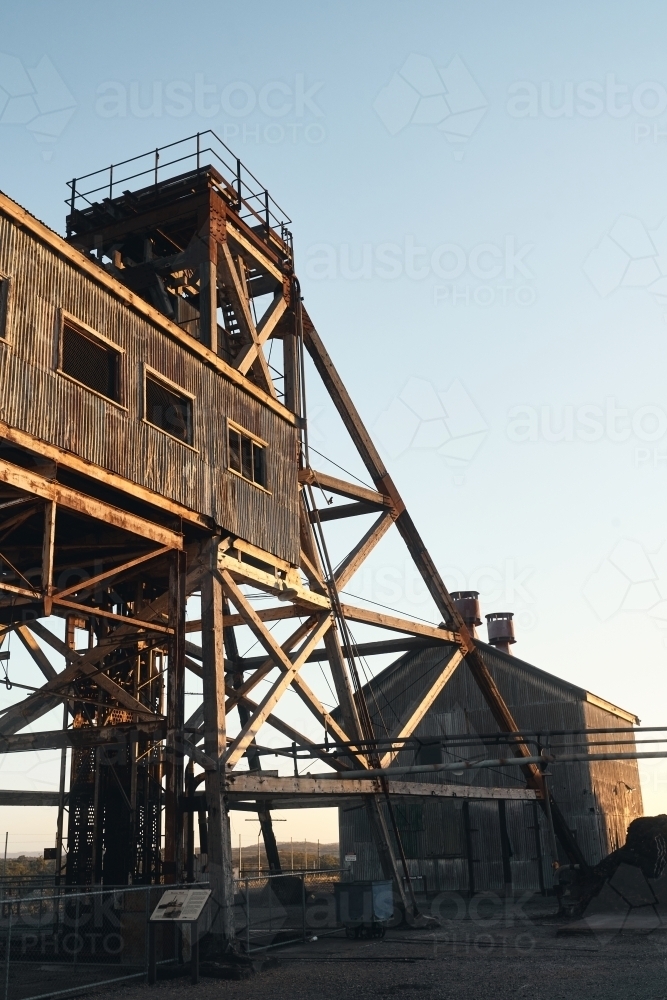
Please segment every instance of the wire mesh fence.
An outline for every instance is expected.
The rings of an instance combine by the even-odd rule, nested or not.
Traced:
[[[149,977],[149,919],[167,885],[75,888],[58,884],[54,876],[5,880],[0,885],[0,1000],[43,1000],[47,997],[69,996],[103,985]],[[234,917],[239,949],[250,954],[337,930],[333,887],[346,873],[337,869],[272,875],[257,872],[235,880]],[[156,928],[157,965],[174,967],[189,963],[190,928],[166,923]],[[206,933],[208,926],[206,912],[197,931],[200,937]],[[207,886],[205,881],[197,881],[196,888]],[[191,884],[167,888],[194,888]]]
[[[335,883],[348,876],[349,872],[343,869],[313,870],[276,875],[260,874],[240,878],[236,883],[235,904],[235,922],[237,934],[247,954],[280,946],[335,932],[339,927],[336,918],[334,887]]]
[[[0,997],[4,1000],[35,1000],[43,997],[71,995],[97,985],[144,978],[148,970],[148,918],[164,891],[164,886],[91,887],[88,891],[59,885],[47,884],[6,883],[0,887]],[[182,950],[177,927],[160,928],[158,943],[158,961],[164,964],[175,963],[182,959]]]

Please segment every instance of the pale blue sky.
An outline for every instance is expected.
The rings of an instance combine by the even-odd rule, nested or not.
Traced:
[[[517,654],[639,714],[645,724],[663,723],[667,645],[662,599],[667,599],[667,395],[664,378],[667,301],[667,238],[658,227],[667,216],[667,63],[664,52],[667,12],[663,4],[510,2],[220,3],[24,3],[3,11],[0,71],[0,121],[0,188],[62,233],[67,179],[207,128],[218,131],[291,215],[304,300],[366,421],[376,431],[383,455],[443,573],[453,585],[481,587],[485,610],[517,611]],[[415,585],[398,542],[387,541],[368,572],[349,587],[356,593],[428,618],[434,613]],[[354,460],[325,395],[311,377],[312,442],[320,450],[348,467]],[[646,804],[666,811],[658,792]]]

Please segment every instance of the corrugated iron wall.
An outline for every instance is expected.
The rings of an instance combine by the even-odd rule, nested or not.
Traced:
[[[197,357],[31,235],[0,214],[0,271],[12,279],[6,341],[0,340],[0,417],[7,423],[215,519],[221,526],[279,557],[298,564],[299,551],[296,429],[277,414],[203,364]],[[60,307],[125,350],[122,366],[124,410],[56,373],[58,311]],[[151,367],[193,395],[194,451],[142,420],[143,365]],[[267,442],[267,493],[226,471],[226,422],[227,417]]]
[[[423,880],[423,888],[429,892],[449,891],[515,893],[528,891],[539,892],[553,883],[546,822],[535,801],[463,800],[458,799],[405,806],[400,802],[393,805],[411,876]],[[340,808],[340,847],[341,865],[350,865],[354,879],[382,878],[382,873],[363,805]],[[422,824],[422,830],[417,833],[406,828],[402,815],[404,809],[410,809],[416,825]],[[356,861],[346,863],[345,855],[356,855]],[[503,851],[503,823],[506,833],[506,849]]]
[[[642,795],[637,760],[618,760],[591,763],[590,770],[592,801],[591,807],[595,809],[602,845],[610,851],[618,848],[624,843],[628,824],[631,819],[643,813]],[[591,728],[609,728],[609,714],[597,706],[588,703],[583,706],[586,725]],[[626,742],[613,743],[614,736],[608,734],[590,738],[594,740],[608,742],[612,744],[598,747],[599,752],[622,752],[634,749],[634,740],[630,746]],[[631,735],[622,735],[617,738],[624,741],[633,739]]]
[[[542,810],[520,801],[472,800],[462,808],[466,841],[458,868],[452,868],[453,858],[440,858],[435,866],[425,847],[430,833],[421,842],[408,836],[407,846],[414,845],[417,853],[409,854],[413,874],[430,872],[436,888],[454,888],[466,870],[466,886],[495,891],[503,886],[510,872],[513,889],[536,889],[552,884],[549,840]],[[643,812],[637,760],[554,765],[550,779],[552,791],[587,859],[594,864],[624,842],[627,825]],[[529,730],[562,730],[631,727],[616,715],[586,701],[586,692],[482,643],[481,652],[519,727]],[[377,732],[388,735],[417,699],[426,692],[457,647],[452,646],[406,654],[380,674],[366,688],[369,707]],[[495,722],[468,668],[462,662],[417,729],[415,735],[425,737],[498,732]],[[379,867],[363,810],[340,811],[341,857],[365,843],[354,871],[356,877],[378,877]],[[524,787],[524,781],[517,768],[475,770],[458,776],[450,772],[414,775],[418,781],[486,787]],[[500,756],[498,746],[480,741],[461,746],[449,745],[445,760]],[[438,815],[427,820],[430,825],[445,826],[459,822],[447,801],[429,805]],[[572,736],[555,739],[554,744],[574,749],[584,738]],[[407,750],[397,756],[396,765],[414,764],[415,750]],[[503,869],[503,823],[509,845]],[[632,746],[616,744],[600,750],[630,750]],[[441,861],[449,865],[450,875],[439,875]],[[614,739],[610,736],[591,737],[588,741]]]

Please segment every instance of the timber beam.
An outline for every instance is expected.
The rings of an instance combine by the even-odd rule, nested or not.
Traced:
[[[450,629],[435,626],[413,620],[378,612],[348,604],[341,604],[342,615],[348,620],[376,626],[388,630],[431,639],[441,642],[458,644],[458,634]],[[296,605],[255,610],[257,617],[266,622],[288,619],[301,616],[306,616],[306,608]],[[246,624],[244,619],[239,613],[224,616],[223,624],[225,628]],[[200,623],[197,621],[187,622],[186,631],[197,633],[200,629]],[[316,599],[321,596],[310,591],[306,591],[310,598]],[[324,606],[313,602],[313,609]]]
[[[303,585],[296,569],[288,571],[284,576],[280,576],[277,571],[271,573],[234,557],[223,551],[221,546],[218,556],[218,569],[222,572],[227,572],[236,582],[250,585],[278,597],[290,600],[307,608],[327,610],[331,607],[328,598],[311,590]],[[301,613],[299,608],[292,609],[292,614],[285,617],[292,617]],[[245,619],[235,623],[246,624]]]
[[[49,749],[60,749],[69,747],[84,748],[108,744],[125,746],[131,743],[162,740],[166,734],[166,720],[157,718],[154,722],[148,721],[138,724],[121,724],[114,726],[86,726],[77,728],[34,733],[23,733],[6,736],[0,734],[0,754]]]
[[[309,517],[311,523],[318,523],[351,517],[371,514],[383,509],[383,505],[372,503],[365,501],[359,501],[348,504],[337,505],[325,508],[317,509],[310,512]]]
[[[403,619],[396,616],[373,611],[346,604],[341,604],[341,609],[344,617],[352,621],[373,625],[390,630],[426,637],[440,641],[458,644],[459,634],[445,627],[437,627],[407,619]]]
[[[33,806],[58,807],[60,803],[60,793],[55,791],[11,790],[0,790],[0,806]],[[64,792],[64,805],[68,806],[69,794]]]
[[[380,507],[392,509],[392,502],[390,498],[382,493],[359,484],[351,483],[309,468],[305,468],[299,471],[299,483],[308,484],[326,491],[349,499],[362,501]]]
[[[383,794],[381,779],[349,778],[345,779],[289,776],[272,777],[250,772],[237,773],[233,772],[226,775],[226,794],[235,799],[264,797],[277,799],[283,796],[338,796]],[[389,795],[396,796],[428,798],[491,799],[531,800],[536,798],[533,789],[519,788],[484,787],[459,784],[451,785],[427,782],[388,780]]]
[[[375,642],[360,643],[350,649],[345,644],[341,647],[344,656],[353,655],[362,657],[407,652],[415,652],[420,650],[439,647],[448,641],[416,637],[392,640],[383,640]],[[247,657],[239,660],[239,667],[244,670],[254,670],[264,662],[264,657]],[[310,653],[305,663],[327,661],[329,657],[328,651],[324,648],[319,648]]]
[[[12,464],[4,459],[0,459],[0,481],[26,493],[52,502],[70,511],[91,517],[128,532],[135,534],[172,549],[183,549],[183,535],[173,531],[56,482],[47,479],[34,472]]]

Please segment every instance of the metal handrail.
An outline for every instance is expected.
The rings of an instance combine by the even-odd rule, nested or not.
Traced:
[[[223,177],[228,190],[234,194],[237,201],[240,218],[253,217],[262,227],[279,229],[283,239],[286,227],[292,220],[254,175],[212,129],[176,141],[73,179],[69,181],[70,195],[64,202],[70,206],[70,218],[68,222],[68,235],[71,235],[72,219],[78,202],[83,201],[90,208],[98,199],[91,200],[92,196],[108,191],[104,200],[113,200],[114,187],[118,191],[118,186],[152,174],[154,187],[158,188],[161,181],[173,179],[174,173],[167,177],[163,174],[168,168],[190,161],[195,161],[197,174],[202,168],[202,156],[209,153],[234,179],[233,183]],[[194,143],[194,148],[190,151],[165,161],[162,156],[164,152],[186,143]],[[145,169],[118,175],[118,169],[137,162],[151,156],[151,162]],[[81,182],[96,178],[104,181],[84,190],[78,189]],[[208,145],[202,145],[203,137],[208,137]],[[225,157],[231,158],[231,164]]]

